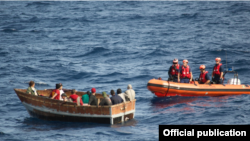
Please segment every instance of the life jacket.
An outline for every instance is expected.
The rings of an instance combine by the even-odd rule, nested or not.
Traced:
[[[180,78],[185,78],[185,77],[190,79],[191,77],[189,70],[190,71],[188,64],[186,68],[182,65],[182,70],[180,76]]]
[[[178,70],[180,65],[178,63],[175,70],[175,66],[173,65],[172,65],[170,74],[173,75],[179,76],[178,75],[178,73],[177,68]]]
[[[50,97],[52,97],[56,94],[54,93],[57,93],[57,96],[53,99],[60,100],[60,91],[57,89],[56,89],[52,91],[50,95]]]
[[[219,65],[216,66],[215,64],[213,71],[213,75],[217,74],[215,75],[221,75],[221,72],[219,71],[220,67],[222,64],[220,62]]]
[[[200,73],[200,82],[204,84],[207,80],[205,77],[208,72],[208,71],[203,72],[205,73]]]

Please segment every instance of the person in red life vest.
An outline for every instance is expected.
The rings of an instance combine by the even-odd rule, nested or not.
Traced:
[[[178,82],[184,83],[188,83],[192,81],[192,74],[191,69],[188,64],[188,60],[184,59],[186,60],[183,60],[183,64],[180,68],[179,72],[178,73]]]
[[[52,91],[50,95],[51,99],[61,100],[60,99],[60,90],[62,89],[62,85],[58,84],[56,84],[56,89]]]
[[[168,74],[169,76],[169,80],[173,80],[173,82],[178,82],[178,74],[180,66],[178,63],[178,59],[176,57],[173,61],[173,65],[169,68]]]
[[[75,93],[78,92],[74,89],[72,90],[71,91],[71,95],[70,96],[71,100],[75,103],[77,103],[78,107],[79,105],[83,106],[83,104],[82,99]]]
[[[215,59],[216,63],[213,69],[212,75],[212,79],[215,84],[222,84],[223,82],[223,74],[224,70],[223,65],[219,62],[221,62],[221,58],[218,57]]]
[[[210,83],[210,79],[208,75],[208,71],[205,71],[205,65],[201,65],[200,68],[200,73],[201,71],[199,78],[199,84],[209,84]]]

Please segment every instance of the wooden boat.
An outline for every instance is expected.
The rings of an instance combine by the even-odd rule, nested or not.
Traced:
[[[16,93],[20,100],[31,116],[35,116],[43,119],[54,120],[70,121],[83,122],[95,122],[102,123],[115,124],[123,122],[126,120],[134,118],[135,110],[135,104],[136,100],[134,100],[110,106],[77,106],[77,104],[72,102],[65,102],[48,98],[48,97],[52,90],[38,90],[38,92],[44,96],[37,96],[31,95],[26,93],[26,89],[14,89]],[[98,99],[98,104],[102,98],[103,98],[101,94],[96,94],[96,98]],[[77,92],[77,95],[81,96],[87,93],[85,92]],[[70,96],[70,91],[63,91],[69,96]]]
[[[228,84],[209,84],[211,85],[205,84],[199,84],[198,81],[194,81],[192,84],[184,83],[180,83],[172,82],[164,80],[151,79],[148,83],[147,86],[148,90],[149,90],[154,93],[157,97],[176,96],[215,96],[230,95],[249,94],[250,94],[250,89],[249,85],[245,84],[238,85]]]

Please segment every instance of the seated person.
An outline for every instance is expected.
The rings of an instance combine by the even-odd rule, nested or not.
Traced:
[[[60,100],[60,89],[62,89],[62,85],[58,84],[56,84],[56,89],[54,89],[51,93],[49,97],[52,99]]]
[[[99,104],[100,106],[111,105],[112,105],[110,98],[107,96],[106,92],[102,92],[102,96],[104,97]]]
[[[61,96],[64,92],[62,89],[62,88],[58,91],[60,91],[60,100],[63,100]],[[60,86],[63,86],[62,83],[59,83]]]
[[[132,88],[132,86],[130,83],[127,87],[127,91],[126,89],[125,94],[126,101],[131,101],[135,99],[135,92]]]
[[[79,105],[83,106],[83,103],[81,98],[76,94],[76,90],[74,88],[71,92],[71,93],[70,97],[75,104],[76,102],[79,107]]]
[[[110,92],[112,96],[110,99],[111,99],[112,105],[118,104],[123,102],[123,100],[120,96],[116,95],[115,96],[115,91],[114,90],[110,90],[112,91]]]
[[[123,100],[123,102],[126,102],[125,95],[125,94],[121,92],[123,91],[119,88],[118,90],[117,88],[117,95],[120,96]]]
[[[90,92],[88,90],[87,93],[83,95],[82,96],[82,100],[84,104],[88,104],[89,102],[89,98]]]
[[[93,88],[91,90],[92,93],[90,93],[89,100],[89,105],[93,105],[97,106],[98,102],[96,96],[95,98],[96,90],[97,89]]]
[[[205,65],[201,65],[200,68],[200,73],[201,71],[199,78],[199,84],[209,84],[210,83],[210,79],[208,75],[208,71],[205,70]]]
[[[26,93],[33,95],[38,96],[39,94],[35,88],[35,82],[34,81],[30,81],[29,83],[29,87],[27,89]]]
[[[67,102],[71,102],[73,101],[69,98],[67,96],[64,92],[61,96],[63,100],[61,100]]]

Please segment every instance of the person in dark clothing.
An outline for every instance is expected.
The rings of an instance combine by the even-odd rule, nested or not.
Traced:
[[[123,100],[120,96],[116,95],[115,96],[115,91],[114,90],[110,90],[112,91],[110,92],[112,96],[110,99],[111,99],[112,105],[118,104],[123,102]]]
[[[201,65],[200,68],[200,73],[201,71],[199,78],[199,82],[198,80],[199,84],[210,84],[210,79],[208,75],[208,71],[205,70],[205,65]]]
[[[106,92],[102,92],[102,96],[104,97],[99,104],[100,106],[111,105],[112,105],[110,98],[107,96]]]
[[[212,75],[212,79],[215,84],[223,84],[223,81],[224,77],[223,79],[224,69],[222,63],[219,62],[221,62],[221,58],[218,57],[215,59],[216,63],[213,69]]]
[[[122,91],[119,87],[119,89],[117,89],[117,95],[121,97],[123,100],[123,102],[129,101],[129,100],[126,96],[125,98],[125,93],[122,93]]]
[[[169,81],[170,80],[174,82],[178,82],[178,74],[180,69],[180,65],[178,64],[178,60],[176,57],[173,61],[173,65],[171,66],[170,67],[168,73],[169,77]]]
[[[89,105],[96,105],[97,107],[98,101],[97,103],[97,98],[95,97],[96,89],[94,88],[91,89],[92,92],[89,97]]]

